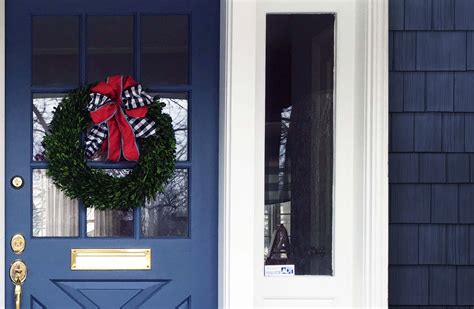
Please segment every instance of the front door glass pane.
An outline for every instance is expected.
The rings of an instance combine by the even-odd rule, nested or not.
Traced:
[[[155,199],[146,203],[142,210],[142,220],[141,225],[142,235],[146,237],[188,237],[189,214],[188,169],[177,169],[172,177],[169,181],[163,193],[159,193]]]
[[[331,14],[276,14],[267,16],[266,51],[266,90],[265,101],[266,111],[265,134],[265,247],[264,251],[266,276],[279,275],[278,271],[284,270],[285,274],[308,275],[333,275],[333,245],[333,135],[334,47],[334,26],[335,16]],[[287,265],[283,268],[273,267],[275,265]]]
[[[124,75],[133,75],[133,47],[134,39],[133,30],[134,32],[133,16],[89,16],[87,19],[87,82],[92,83],[103,80],[108,76],[117,74]]]
[[[79,236],[79,204],[77,200],[73,200],[68,197],[52,183],[51,179],[46,174],[46,169],[34,169],[32,175],[32,200],[33,204],[32,211],[32,235],[35,237],[68,237]]]
[[[132,209],[128,210],[107,210],[103,211],[91,208],[87,208],[87,237],[132,237],[134,234],[134,214]],[[132,170],[122,169],[105,169],[104,172],[113,177],[123,177],[129,174]]]
[[[44,136],[48,133],[49,129],[49,125],[54,115],[54,111],[63,98],[64,94],[44,93],[34,93],[33,96],[32,108],[33,126],[33,140],[32,151],[33,149],[32,160],[35,161],[41,161],[45,160],[44,149],[42,144]]]
[[[188,114],[189,110],[188,93],[159,93],[155,95],[157,95],[162,103],[166,104],[162,112],[169,114],[172,119],[172,123],[175,134],[176,142],[176,160],[183,161],[188,161],[188,133],[189,125]]]
[[[32,22],[32,42],[33,46],[32,53],[32,84],[36,86],[71,85],[77,85],[79,82],[79,16],[34,16]]]
[[[141,20],[142,25],[141,34],[141,68],[142,80],[144,84],[187,84],[189,79],[189,27],[187,15],[151,15],[147,16],[143,16]]]

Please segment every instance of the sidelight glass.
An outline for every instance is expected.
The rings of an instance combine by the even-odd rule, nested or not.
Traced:
[[[142,209],[141,217],[142,235],[146,237],[188,237],[189,212],[188,169],[176,169],[173,175],[169,181],[163,193],[158,194],[156,198],[152,201],[148,201]]]
[[[265,221],[264,228],[265,276],[308,275],[333,275],[333,145],[334,131],[333,127],[334,57],[334,30],[335,16],[331,14],[273,14],[266,17],[266,27],[265,144],[265,204],[263,208]]]
[[[103,80],[108,76],[117,74],[124,75],[133,75],[133,63],[134,25],[133,16],[87,16],[87,82],[92,83]]]
[[[68,197],[54,185],[52,181],[46,174],[46,169],[34,169],[32,175],[32,235],[35,237],[68,237],[79,236],[79,204],[77,200],[73,200]]]
[[[36,86],[69,85],[77,85],[79,82],[79,16],[36,16],[32,20],[32,84]]]
[[[141,72],[142,82],[147,85],[154,84],[187,84],[189,79],[189,19],[187,15],[148,15],[141,18]]]

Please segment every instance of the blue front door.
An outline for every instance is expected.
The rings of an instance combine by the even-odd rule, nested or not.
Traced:
[[[217,214],[219,9],[219,0],[95,0],[6,0],[6,168],[5,182],[6,198],[6,307],[14,309],[14,287],[8,276],[10,263],[19,258],[28,266],[28,276],[22,288],[21,308],[67,309],[72,308],[217,308]],[[130,211],[99,211],[82,207],[81,201],[71,200],[55,187],[45,173],[48,165],[41,142],[48,129],[54,110],[65,93],[82,85],[93,83],[114,74],[133,75],[150,93],[158,95],[166,105],[165,109],[172,117],[177,139],[176,170],[165,191],[141,208]],[[151,270],[71,270],[71,248],[146,248],[152,251]],[[118,177],[127,173],[134,165],[127,162],[112,163],[96,161],[90,164]],[[10,238],[16,234],[24,235],[27,244],[23,253],[15,254],[10,246]],[[19,175],[24,181],[22,188],[14,188],[10,180]]]

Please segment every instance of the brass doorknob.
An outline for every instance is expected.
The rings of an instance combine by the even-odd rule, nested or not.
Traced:
[[[11,264],[10,269],[10,278],[12,282],[15,286],[14,292],[15,306],[16,309],[21,309],[22,284],[25,282],[27,275],[27,267],[25,263],[21,260],[16,260]]]

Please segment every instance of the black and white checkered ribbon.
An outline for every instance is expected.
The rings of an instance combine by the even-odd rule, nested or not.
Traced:
[[[136,138],[146,138],[156,134],[156,123],[148,118],[136,118],[129,116],[126,112],[126,110],[133,109],[150,105],[153,103],[153,98],[145,92],[140,84],[138,84],[122,91],[122,98],[121,107],[127,121],[131,127],[134,133]],[[101,123],[93,126],[87,136],[85,142],[85,150],[86,154],[89,158],[95,155],[100,150],[102,145],[107,138],[109,129],[108,130],[107,120]],[[95,111],[108,104],[114,103],[112,99],[100,93],[90,93],[90,101],[86,108],[90,112]]]

